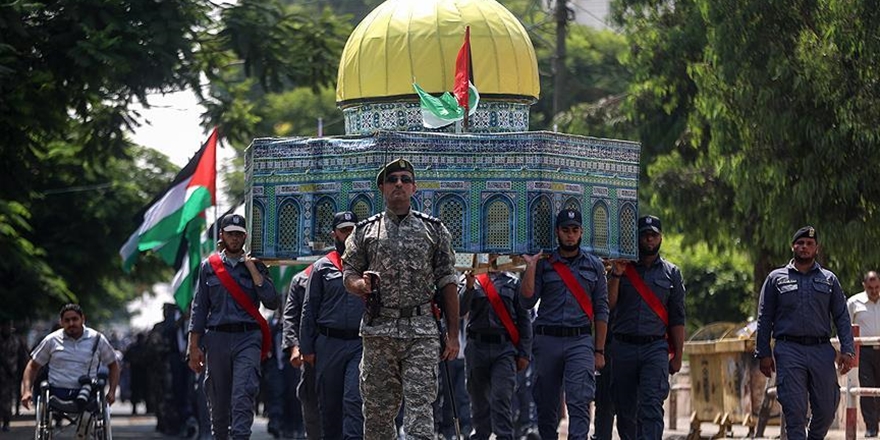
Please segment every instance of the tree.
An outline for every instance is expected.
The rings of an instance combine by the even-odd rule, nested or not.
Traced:
[[[59,304],[73,299],[88,304],[116,304],[108,299],[135,294],[132,283],[120,283],[112,276],[119,273],[114,253],[130,229],[129,215],[134,213],[148,196],[138,191],[157,185],[158,174],[143,173],[133,180],[130,173],[139,163],[154,165],[161,174],[168,165],[131,146],[123,132],[133,122],[127,107],[150,91],[197,84],[198,73],[193,71],[196,29],[207,20],[207,5],[199,1],[150,3],[123,0],[111,1],[86,0],[74,2],[8,2],[0,8],[0,166],[5,181],[0,190],[0,244],[7,253],[0,265],[3,285],[4,310],[20,319],[56,313]],[[153,271],[145,270],[145,275],[156,277]]]
[[[653,204],[687,227],[691,241],[705,240],[718,248],[746,248],[754,264],[754,282],[760,283],[770,268],[790,258],[789,237],[797,227],[810,223],[818,228],[826,263],[842,277],[845,288],[856,288],[867,261],[876,261],[880,253],[873,244],[880,232],[876,226],[880,186],[868,159],[877,155],[878,80],[878,13],[869,2],[842,3],[832,0],[770,4],[765,2],[690,0],[671,3],[648,0],[618,0],[615,4],[616,16],[633,42],[630,63],[636,76],[628,104],[630,117],[645,124],[642,139],[648,153],[647,182]]]
[[[752,283],[749,258],[746,252],[731,250],[720,252],[703,243],[686,246],[682,244],[683,236],[679,233],[671,231],[664,233],[662,254],[681,269],[687,292],[685,299],[688,335],[702,327],[718,321],[742,322],[755,317],[756,297],[750,293]]]

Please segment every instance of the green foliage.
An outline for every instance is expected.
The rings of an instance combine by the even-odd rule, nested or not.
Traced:
[[[570,21],[567,29],[565,70],[564,74],[566,89],[560,100],[560,115],[553,115],[554,82],[553,65],[556,48],[555,40],[556,26],[552,11],[545,8],[543,2],[531,0],[509,0],[500,2],[519,18],[528,32],[536,51],[542,96],[531,108],[530,123],[533,130],[552,129],[555,123],[559,130],[579,134],[633,139],[631,126],[625,124],[620,111],[620,99],[631,81],[631,72],[621,61],[627,50],[626,38],[611,31],[595,29]]]
[[[0,169],[5,179],[0,191],[0,245],[7,251],[0,265],[4,310],[20,319],[54,314],[62,302],[75,301],[109,310],[137,293],[132,285],[148,278],[155,281],[158,272],[146,264],[142,278],[133,278],[111,291],[108,280],[121,275],[116,254],[119,246],[136,227],[130,218],[158,189],[157,179],[167,182],[168,176],[145,172],[132,177],[131,170],[146,162],[166,172],[168,165],[129,145],[123,131],[133,123],[127,106],[144,97],[149,90],[197,85],[198,73],[193,74],[195,29],[206,23],[207,4],[200,1],[154,3],[122,0],[112,1],[85,0],[74,2],[6,2],[0,8]]]
[[[661,208],[678,223],[688,225],[689,234],[728,249],[745,249],[750,255],[758,285],[771,267],[782,265],[790,256],[788,239],[795,228],[809,223],[819,228],[824,262],[839,275],[844,285],[856,287],[861,274],[880,258],[880,251],[873,244],[880,236],[877,228],[880,181],[875,178],[871,158],[878,156],[878,118],[880,91],[877,79],[880,15],[872,1],[842,2],[831,0],[785,2],[690,0],[671,3],[648,0],[619,0],[615,2],[616,17],[633,43],[628,64],[636,75],[626,113],[641,126],[647,168],[646,188],[652,204]]]
[[[272,126],[258,126],[259,132],[281,137],[298,136],[317,137],[317,119],[322,118],[324,136],[344,134],[344,126],[342,114],[337,108],[335,102],[335,89],[330,87],[324,87],[317,93],[308,88],[299,88],[278,94],[266,95],[265,105],[262,111],[265,120],[274,122]]]
[[[755,315],[757,297],[752,289],[751,263],[746,253],[735,251],[718,251],[704,243],[685,245],[685,235],[680,233],[664,233],[662,251],[662,255],[681,269],[686,288],[687,334],[691,334],[702,326],[718,321],[742,322]]]

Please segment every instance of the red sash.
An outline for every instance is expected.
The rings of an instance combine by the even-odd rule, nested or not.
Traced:
[[[487,296],[495,313],[500,319],[511,339],[514,345],[519,345],[520,337],[518,330],[514,324],[511,317],[495,287],[487,273],[483,273],[476,276],[476,277]]]
[[[636,290],[654,313],[660,318],[664,325],[668,327],[668,312],[657,296],[645,283],[632,264],[627,264],[625,271],[625,274]]]
[[[576,279],[568,267],[568,266],[560,261],[555,261],[552,266],[562,279],[565,285],[575,298],[591,322],[593,322],[593,307],[590,299],[583,287]]]
[[[667,328],[667,332],[666,336],[668,348],[668,353],[673,354],[674,352],[673,347],[668,335],[668,312],[657,296],[646,284],[636,270],[633,264],[626,264],[625,274],[633,286],[652,311],[658,316]]]
[[[341,258],[338,252],[334,250],[327,254],[326,256],[335,267],[341,272],[343,271],[343,267],[342,265]]]
[[[261,349],[261,360],[267,359],[270,349],[272,340],[268,324],[267,322],[259,312],[257,308],[235,280],[231,276],[226,269],[219,254],[213,253],[208,259],[215,273],[223,285],[239,306],[240,306],[259,324],[262,336]]]

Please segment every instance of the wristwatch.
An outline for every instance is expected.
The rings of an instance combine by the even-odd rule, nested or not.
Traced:
[[[604,356],[605,352],[605,350],[603,349],[594,349],[594,353],[601,354]]]

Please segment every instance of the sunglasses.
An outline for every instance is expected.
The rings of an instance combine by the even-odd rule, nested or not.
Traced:
[[[404,184],[409,184],[414,182],[414,179],[408,175],[398,176],[390,175],[385,177],[384,182],[386,183],[395,184],[399,181]]]

